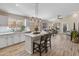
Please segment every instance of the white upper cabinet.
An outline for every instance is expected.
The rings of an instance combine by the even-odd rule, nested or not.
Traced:
[[[8,24],[8,16],[4,16],[0,15],[0,26],[7,26]]]

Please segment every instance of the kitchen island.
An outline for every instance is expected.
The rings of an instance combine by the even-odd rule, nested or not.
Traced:
[[[28,53],[31,54],[33,53],[33,41],[36,40],[40,39],[41,36],[45,34],[47,34],[47,32],[43,31],[42,30],[39,34],[27,33],[25,35],[25,48]]]

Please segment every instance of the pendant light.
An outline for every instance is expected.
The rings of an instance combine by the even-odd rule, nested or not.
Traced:
[[[39,3],[35,3],[35,17],[38,17],[38,13]]]

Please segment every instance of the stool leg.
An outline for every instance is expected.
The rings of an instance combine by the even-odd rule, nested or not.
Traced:
[[[33,42],[33,55],[34,53],[35,44]]]
[[[40,55],[41,57],[41,46],[39,44],[39,49]]]
[[[51,48],[51,38],[50,40],[50,50]]]
[[[45,52],[46,54],[48,50],[47,45],[47,40],[45,43]]]

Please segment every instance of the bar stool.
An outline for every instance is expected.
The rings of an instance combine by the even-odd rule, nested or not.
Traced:
[[[48,33],[47,45],[47,49],[49,46],[51,50],[51,37],[52,33]]]
[[[33,43],[33,53],[36,51],[40,53],[40,57],[43,52],[47,52],[47,44],[48,34],[46,34],[40,37],[42,38],[39,40],[35,40]]]

